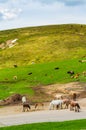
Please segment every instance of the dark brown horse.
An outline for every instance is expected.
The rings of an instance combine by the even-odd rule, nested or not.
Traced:
[[[75,102],[76,101],[71,101],[70,104],[70,111],[73,110],[76,112],[79,112],[80,111],[80,107],[79,103]]]
[[[30,103],[23,103],[23,111],[24,113],[26,109],[28,112],[31,108],[29,104]],[[29,109],[29,110],[28,111],[28,109]]]

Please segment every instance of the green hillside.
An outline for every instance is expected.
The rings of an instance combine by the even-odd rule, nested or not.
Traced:
[[[4,31],[0,31],[0,44],[1,46],[4,42],[4,45],[6,45],[5,49],[0,48],[0,99],[2,99],[16,93],[23,94],[28,94],[28,95],[33,97],[34,94],[35,96],[35,92],[34,88],[38,86],[54,84],[59,83],[77,82],[76,81],[82,82],[86,82],[86,29],[86,25],[72,25],[68,24],[70,25],[56,25],[52,26],[34,27],[17,29]],[[15,40],[13,39],[18,39],[15,46],[10,48],[7,45],[7,41],[11,40]],[[71,78],[71,77],[67,72],[70,71],[74,71],[74,76],[78,73],[80,74],[78,78]],[[85,62],[82,63],[78,61],[80,60],[84,60]],[[17,75],[17,79],[12,78]],[[15,69],[14,65],[18,65]],[[83,72],[85,72],[84,76]]]
[[[1,99],[9,96],[16,93],[22,94],[26,94],[33,97],[35,93],[35,91],[34,91],[36,88],[41,88],[41,86],[44,86],[52,84],[61,83],[75,82],[77,81],[82,82],[86,82],[86,75],[83,75],[83,73],[86,69],[86,62],[84,63],[82,63],[78,62],[78,59],[74,59],[72,60],[66,60],[55,62],[46,63],[36,64],[31,65],[27,66],[20,67],[14,68],[9,68],[1,69],[0,72],[0,97]],[[75,75],[78,73],[81,75],[77,78],[71,78],[70,74],[66,73],[71,70],[74,71]],[[14,76],[17,76],[17,79],[14,79]],[[47,99],[46,97],[41,100],[43,100]],[[38,89],[37,90],[40,92],[40,90]],[[38,94],[37,97],[39,96]],[[59,69],[56,69],[57,68]]]
[[[0,50],[0,68],[7,67],[11,67],[14,65],[12,64],[17,64],[19,66],[32,64],[33,62],[37,63],[41,63],[51,61],[56,61],[66,59],[81,58],[86,56],[86,25],[72,25],[68,24],[70,25],[57,25],[49,26],[33,27],[16,29],[4,31],[0,31],[0,44],[2,43],[6,43],[7,40],[12,40],[17,38],[18,39],[17,43],[18,44],[11,48],[1,49]]]

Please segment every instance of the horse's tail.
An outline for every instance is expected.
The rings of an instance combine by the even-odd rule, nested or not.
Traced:
[[[76,106],[80,109],[80,106],[77,102]]]

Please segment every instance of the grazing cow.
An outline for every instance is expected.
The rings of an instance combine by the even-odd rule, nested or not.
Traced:
[[[86,75],[86,71],[83,71],[82,73],[85,78]]]
[[[18,67],[15,63],[14,66],[16,69]]]
[[[71,75],[71,76],[74,75],[74,71],[67,71],[67,73]]]
[[[28,74],[28,75],[32,75],[32,72],[31,72],[29,73]]]
[[[86,60],[80,60],[78,61],[82,63],[86,62]]]
[[[78,79],[80,75],[80,73],[78,73],[72,76],[71,77],[71,78]]]
[[[74,77],[75,79],[79,78],[80,74],[78,72]]]
[[[17,76],[16,75],[12,77],[14,78],[12,79],[17,80]]]
[[[58,68],[60,67],[57,67],[53,69],[57,70],[60,69]]]

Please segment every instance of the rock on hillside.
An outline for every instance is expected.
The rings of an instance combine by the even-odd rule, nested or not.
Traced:
[[[0,49],[12,48],[13,47],[17,44],[17,40],[19,40],[17,38],[13,40],[8,40],[4,43],[1,43],[0,45]]]

